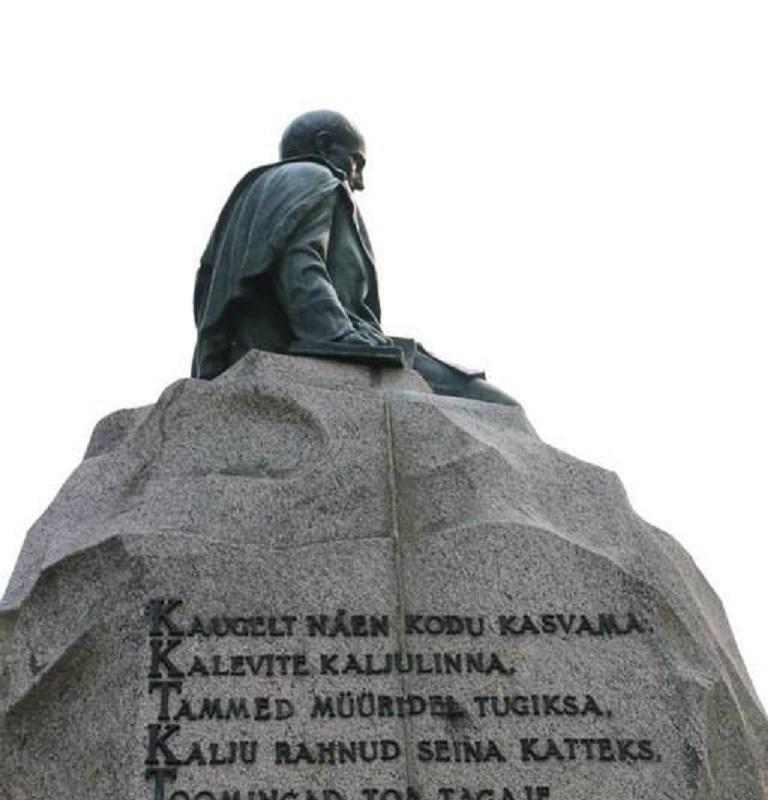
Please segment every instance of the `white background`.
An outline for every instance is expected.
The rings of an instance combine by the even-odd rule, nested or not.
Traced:
[[[273,160],[282,127],[304,110],[329,106],[350,115],[369,139],[368,189],[359,199],[377,250],[386,331],[418,338],[443,357],[487,369],[490,379],[521,400],[546,441],[621,474],[637,512],[679,538],[722,597],[758,692],[768,699],[766,466],[768,397],[765,363],[768,175],[768,8],[763,2],[648,0],[375,4],[371,2],[69,2],[20,2],[1,19],[2,159],[2,484],[0,586],[5,585],[24,535],[78,462],[95,421],[116,408],[152,403],[167,384],[187,374],[194,338],[190,300],[196,263],[220,207],[237,178],[251,166]]]

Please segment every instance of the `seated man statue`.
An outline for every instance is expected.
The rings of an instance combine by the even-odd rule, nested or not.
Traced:
[[[516,401],[484,380],[483,373],[464,370],[434,357],[412,340],[387,337],[382,331],[375,265],[368,236],[351,192],[364,189],[365,144],[362,136],[344,116],[332,111],[313,111],[300,116],[289,125],[280,141],[280,162],[256,168],[241,178],[224,206],[200,263],[194,293],[194,311],[198,334],[192,369],[192,376],[211,380],[251,349],[354,361],[361,363],[412,367],[424,377],[435,393],[516,406]]]

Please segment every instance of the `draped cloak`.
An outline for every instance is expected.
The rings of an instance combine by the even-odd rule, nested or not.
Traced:
[[[250,345],[279,352],[285,351],[292,336],[286,316],[275,293],[270,274],[294,235],[299,233],[304,220],[336,194],[337,202],[343,204],[359,249],[364,254],[366,278],[365,302],[371,324],[377,327],[380,314],[377,284],[370,243],[362,221],[358,216],[342,173],[323,159],[310,156],[278,162],[251,170],[237,184],[223,207],[203,255],[196,279],[194,295],[194,317],[199,332],[192,373],[196,376],[210,377],[231,358],[224,351],[229,345],[231,323],[248,297]],[[290,169],[279,169],[286,164],[295,165]]]

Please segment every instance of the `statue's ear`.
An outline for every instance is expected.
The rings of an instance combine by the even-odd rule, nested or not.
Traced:
[[[326,130],[319,130],[314,137],[314,143],[316,152],[323,154],[329,150],[333,140],[332,134]]]

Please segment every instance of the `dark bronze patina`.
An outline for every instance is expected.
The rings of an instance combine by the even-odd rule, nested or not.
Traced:
[[[414,341],[385,335],[381,327],[376,271],[370,241],[351,192],[364,189],[365,145],[363,137],[345,117],[333,111],[313,111],[299,117],[285,130],[280,147],[280,162],[253,169],[240,180],[224,206],[202,258],[195,285],[194,310],[198,334],[192,369],[193,377],[214,378],[251,349],[352,361],[379,366],[411,367],[420,373],[436,393],[517,406],[516,401],[484,380],[484,373],[458,367],[436,358]]]

